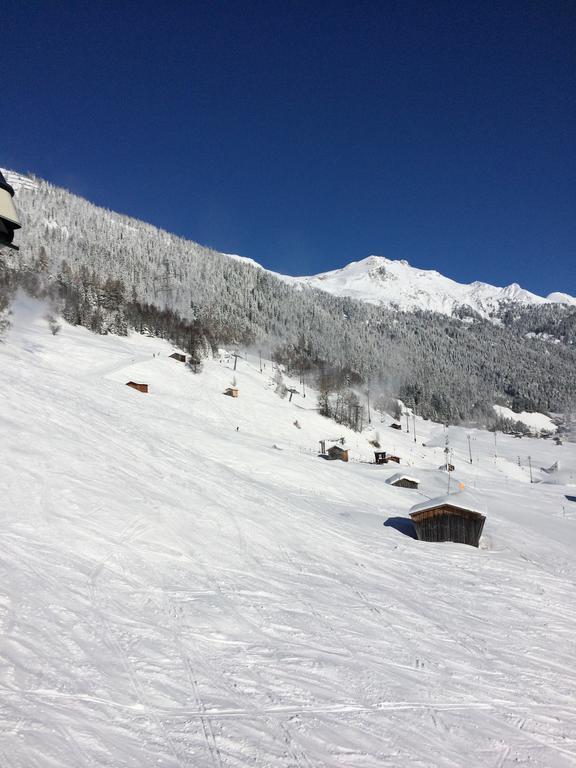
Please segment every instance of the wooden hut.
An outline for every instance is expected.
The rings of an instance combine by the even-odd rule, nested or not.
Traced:
[[[320,450],[320,455],[327,455],[326,444],[337,444],[341,446],[345,445],[345,437],[339,438],[326,438],[319,440]]]
[[[390,461],[395,463],[400,464],[400,457],[393,455],[388,455],[387,457],[387,461],[390,462]]]
[[[133,382],[135,381],[130,381],[126,383],[126,385],[140,392],[144,393],[148,393],[148,384]]]
[[[374,452],[375,458],[375,463],[379,465],[388,463],[388,460],[386,451],[376,451]]]
[[[419,540],[433,542],[441,542],[448,541],[466,544],[478,547],[485,521],[485,517],[478,503],[463,493],[457,493],[428,500],[412,507],[410,511],[410,516],[412,520]]]
[[[178,361],[181,362],[185,363],[186,361],[186,355],[177,352],[173,352],[169,357]]]
[[[226,395],[234,398],[238,398],[239,394],[239,392],[238,388],[234,386],[235,387],[230,387],[226,389],[224,394],[226,394]]]
[[[328,449],[326,453],[329,459],[334,460],[340,460],[345,462],[349,462],[349,450],[347,446],[343,445],[333,445]]]
[[[401,487],[413,489],[418,489],[420,481],[416,478],[405,474],[397,473],[387,479],[387,483],[396,487]]]
[[[402,428],[401,424],[397,423],[394,423],[390,424],[390,427],[396,430],[401,430]]]

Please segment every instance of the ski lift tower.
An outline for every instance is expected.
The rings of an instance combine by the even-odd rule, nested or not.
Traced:
[[[13,245],[13,239],[15,230],[21,227],[16,210],[13,203],[14,191],[12,187],[5,179],[0,171],[0,246],[6,246],[18,250],[17,246]]]

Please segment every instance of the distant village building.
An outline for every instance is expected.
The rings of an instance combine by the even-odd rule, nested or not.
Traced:
[[[457,493],[428,500],[411,507],[410,515],[419,540],[431,542],[443,542],[447,541],[466,544],[478,547],[485,521],[485,517],[479,505],[474,499],[470,499],[467,494]]]
[[[401,430],[402,428],[401,424],[397,423],[394,423],[390,424],[390,427],[396,430]]]
[[[396,487],[401,487],[413,489],[418,489],[420,481],[416,478],[401,473],[397,473],[388,479],[387,483]]]
[[[230,387],[226,389],[224,394],[234,398],[238,398],[239,394],[239,389],[236,387]]]
[[[343,445],[333,445],[328,449],[326,453],[329,459],[334,460],[340,460],[345,462],[349,462],[349,450],[347,446]]]
[[[143,383],[139,383],[132,381],[128,381],[126,385],[140,392],[147,393],[148,393],[148,384]]]
[[[169,357],[178,361],[181,362],[185,363],[186,361],[186,355],[181,353],[173,352]]]
[[[375,458],[375,463],[379,465],[388,463],[387,452],[385,451],[376,451],[374,452]]]
[[[395,463],[400,464],[401,461],[399,456],[389,454],[388,456],[387,454],[387,461],[390,462],[390,461]]]

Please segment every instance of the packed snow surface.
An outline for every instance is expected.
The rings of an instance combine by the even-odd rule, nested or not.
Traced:
[[[360,436],[328,422],[315,411],[314,393],[283,400],[276,394],[270,362],[261,373],[257,359],[239,360],[235,374],[231,357],[207,362],[199,375],[169,357],[170,345],[147,337],[99,337],[66,325],[52,337],[38,305],[20,301],[9,336],[0,347],[1,492],[0,605],[0,765],[12,768],[181,767],[447,768],[566,767],[576,765],[576,601],[576,496],[569,486],[543,484],[539,466],[575,467],[576,446],[467,431],[416,420],[418,438],[390,429],[388,418]],[[404,534],[409,510],[416,501],[448,493],[463,484],[486,504],[488,514],[480,549],[460,545],[422,543]],[[375,431],[383,448],[401,455],[403,465],[422,480],[419,491],[388,486],[393,469],[369,463]],[[344,437],[352,449],[349,464],[317,457],[318,441],[328,434]],[[439,472],[447,438],[456,472]],[[149,395],[125,386],[128,380],[149,384]],[[236,376],[239,398],[222,394]],[[530,484],[527,457],[531,455],[536,483]]]

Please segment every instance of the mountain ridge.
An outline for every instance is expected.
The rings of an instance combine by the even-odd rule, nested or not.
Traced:
[[[516,282],[504,287],[498,287],[482,281],[475,281],[469,284],[461,283],[433,269],[424,269],[412,266],[407,260],[374,255],[347,264],[343,267],[312,275],[296,276],[286,275],[265,267],[252,258],[235,254],[220,252],[225,256],[266,272],[295,288],[314,288],[342,298],[351,298],[371,304],[400,309],[405,311],[426,310],[450,316],[473,314],[488,319],[507,306],[516,303],[528,306],[533,305],[555,304],[576,306],[576,297],[564,292],[554,291],[544,297],[529,291]],[[37,182],[28,175],[5,169],[1,169],[8,181],[17,191],[21,189],[33,190]]]
[[[293,286],[316,288],[340,297],[346,297],[377,305],[389,306],[408,311],[420,309],[452,315],[466,308],[487,319],[505,305],[515,302],[527,305],[560,304],[576,306],[576,298],[566,293],[555,291],[544,297],[525,289],[517,281],[501,288],[482,281],[475,281],[469,284],[460,283],[433,269],[423,269],[412,266],[406,259],[395,259],[374,255],[347,264],[343,267],[309,276],[288,276],[266,269],[252,259],[230,254],[234,258],[263,269]]]

